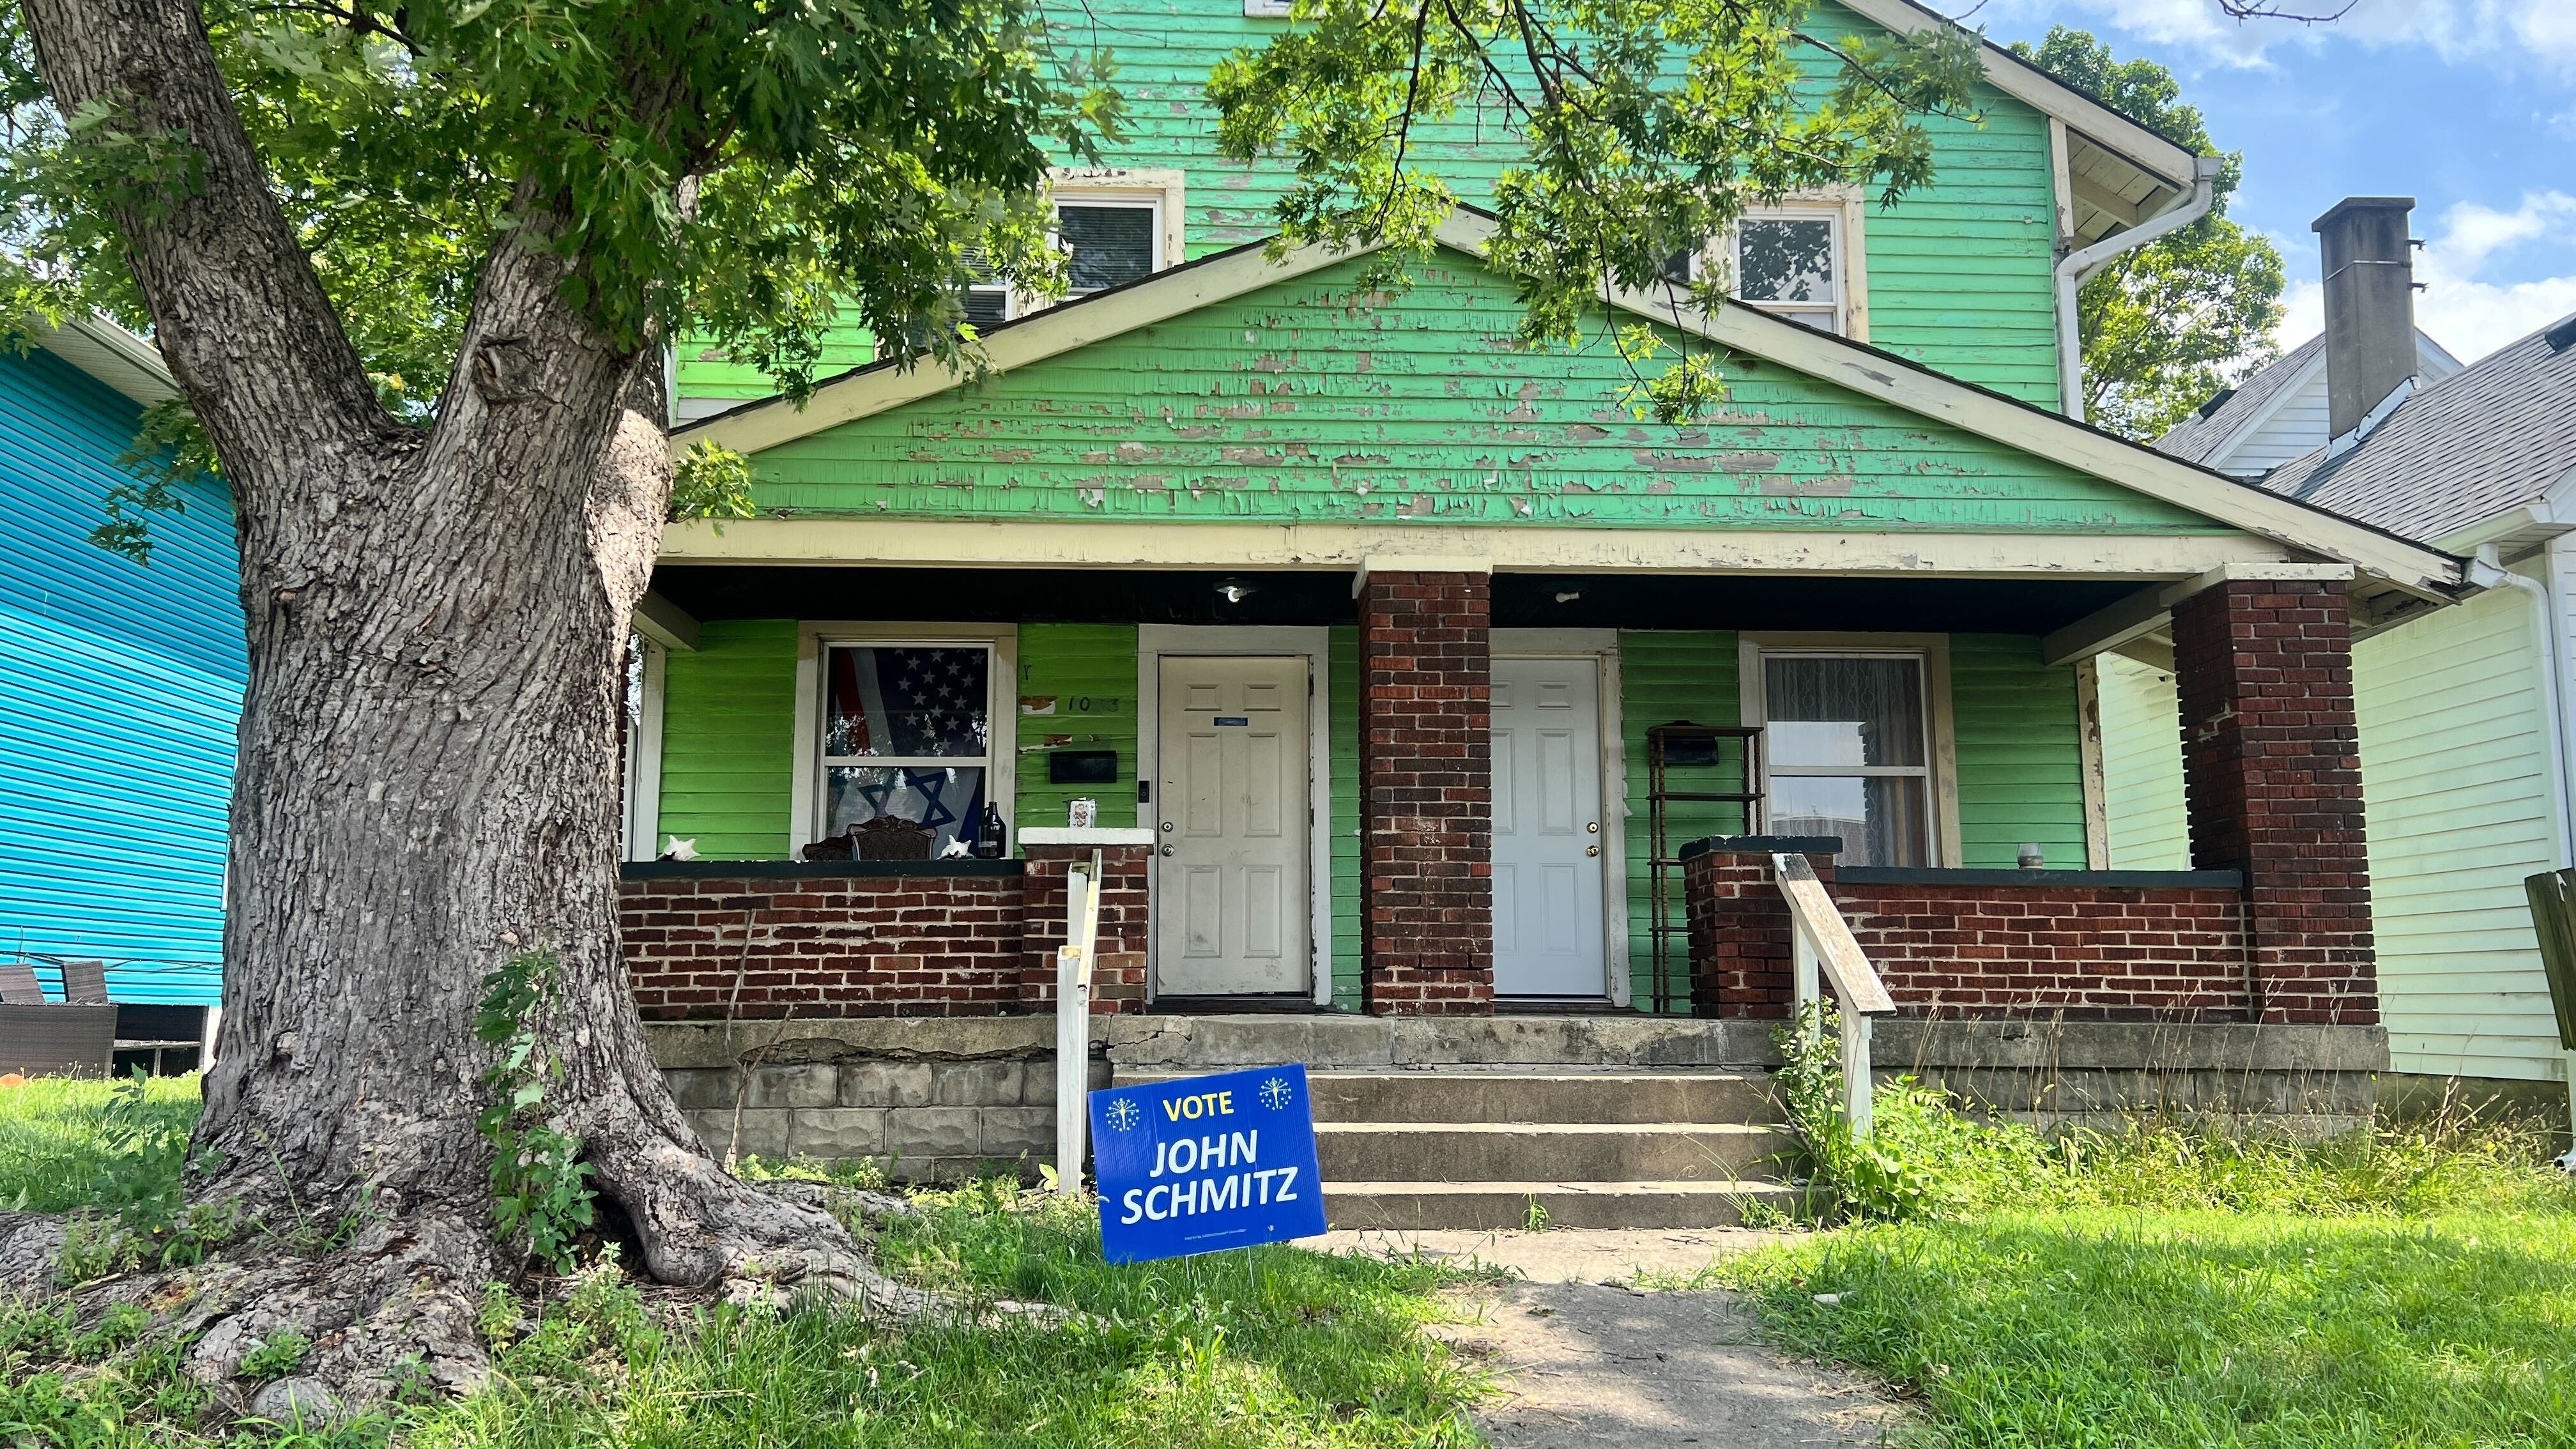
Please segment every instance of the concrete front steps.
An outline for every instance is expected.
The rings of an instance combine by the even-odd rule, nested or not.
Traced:
[[[1517,1229],[1533,1226],[1682,1229],[1737,1225],[1751,1202],[1784,1208],[1793,1191],[1778,1180],[1778,1156],[1788,1149],[1764,1075],[1712,1070],[1481,1064],[1388,1070],[1310,1069],[1329,1222],[1337,1229]],[[1199,1073],[1162,1063],[1153,1069],[1116,1071],[1120,1085]]]

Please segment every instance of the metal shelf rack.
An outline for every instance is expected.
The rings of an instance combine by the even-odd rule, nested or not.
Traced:
[[[1688,1000],[1688,926],[1680,860],[1670,839],[1672,804],[1732,804],[1741,807],[1740,833],[1759,834],[1763,827],[1762,729],[1750,726],[1706,726],[1678,720],[1646,729],[1650,831],[1650,917],[1652,1010],[1659,1015]],[[1740,768],[1739,789],[1674,789],[1672,772],[1683,771],[1687,780],[1727,768],[1730,753]]]

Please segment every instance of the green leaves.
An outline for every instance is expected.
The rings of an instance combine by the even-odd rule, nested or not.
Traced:
[[[1496,179],[1497,224],[1487,259],[1515,279],[1526,309],[1519,337],[1526,346],[1575,345],[1598,320],[1604,286],[1651,293],[1712,312],[1732,285],[1717,267],[1688,283],[1667,278],[1669,259],[1706,248],[1749,206],[1795,194],[1864,190],[1886,204],[1930,179],[1933,150],[1920,118],[1929,111],[1964,112],[1979,71],[1975,37],[1944,27],[1915,40],[1853,39],[1810,30],[1807,0],[1431,0],[1390,7],[1368,0],[1297,0],[1297,26],[1259,50],[1239,50],[1216,68],[1206,91],[1220,112],[1220,147],[1238,160],[1285,156],[1298,179],[1277,204],[1281,250],[1313,243],[1341,249],[1384,243],[1367,281],[1379,289],[1402,286],[1406,263],[1426,256],[1453,197],[1411,147],[1418,126],[1452,117],[1469,100],[1523,135],[1530,159]],[[1672,422],[1696,416],[1724,393],[1711,359],[1675,332],[1653,348],[1614,338],[1638,375],[1629,403]],[[1647,357],[1673,352],[1657,380],[1642,374]]]
[[[519,951],[482,980],[487,992],[478,1006],[475,1037],[500,1049],[483,1079],[492,1101],[476,1115],[477,1130],[494,1146],[491,1180],[496,1234],[523,1245],[531,1258],[563,1274],[572,1271],[576,1237],[596,1222],[591,1165],[581,1160],[582,1140],[563,1129],[547,1111],[547,1096],[562,1070],[543,1037],[540,1019],[554,1006],[559,960],[551,951]]]
[[[2265,237],[2226,218],[2226,203],[2241,178],[2241,154],[2228,152],[2214,188],[2216,200],[2209,215],[2109,264],[2084,285],[2079,298],[2079,331],[2084,347],[2087,416],[2097,425],[2137,440],[2153,439],[2179,423],[2215,392],[2277,356],[2270,332],[2279,324],[2286,281],[2279,253]],[[2198,109],[2180,102],[2180,87],[2167,69],[2144,58],[2121,62],[2088,32],[2057,25],[2037,48],[2017,43],[2013,50],[2059,78],[2197,152],[2212,146]]]

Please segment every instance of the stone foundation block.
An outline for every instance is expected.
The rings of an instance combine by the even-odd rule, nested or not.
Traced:
[[[789,1143],[793,1155],[829,1161],[875,1156],[884,1153],[889,1111],[877,1108],[819,1108],[794,1111]]]
[[[842,1064],[838,1069],[838,1102],[847,1107],[905,1108],[932,1106],[941,1067],[924,1061],[869,1061]]]

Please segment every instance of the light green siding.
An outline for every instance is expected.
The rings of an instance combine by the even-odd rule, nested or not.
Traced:
[[[2054,211],[2046,117],[2020,101],[1980,85],[1972,102],[1978,118],[1926,117],[1935,159],[1935,177],[1889,210],[1869,205],[1863,224],[1870,341],[1954,376],[2048,407],[2058,404],[2051,280]],[[1233,48],[1258,46],[1284,30],[1287,22],[1244,17],[1239,0],[1100,0],[1066,20],[1065,44],[1112,49],[1127,110],[1126,135],[1102,148],[1105,165],[1185,171],[1183,250],[1187,258],[1265,239],[1276,232],[1275,207],[1297,179],[1286,162],[1241,167],[1217,155],[1215,116],[1203,93],[1211,67]],[[1463,202],[1491,207],[1497,178],[1525,155],[1524,143],[1496,109],[1468,107],[1454,118],[1415,126],[1408,159],[1442,177]],[[758,373],[700,345],[682,346],[677,376],[682,396],[755,397],[769,390]],[[827,343],[821,376],[870,361],[873,346],[863,329],[838,329]],[[1876,35],[1869,23],[1830,5],[1819,7],[1807,25],[1820,36]],[[1810,56],[1811,94],[1822,99],[1831,62]]]
[[[2051,868],[2082,869],[2086,863],[2082,777],[2075,678],[2072,666],[2046,667],[2036,636],[1963,634],[1950,636],[1950,659],[1963,867],[2013,868],[2022,844],[2037,842]]]
[[[2375,636],[2356,647],[2354,660],[2383,1018],[2397,1071],[2548,1080],[2564,1071],[2523,889],[2522,878],[2556,863],[2546,721],[2531,601],[2521,592],[2498,589]]]
[[[2183,869],[2189,866],[2189,845],[2180,748],[2179,707],[2173,676],[2120,654],[2099,655],[2098,674],[2110,863],[2112,869]]]
[[[796,624],[790,620],[708,621],[700,627],[700,649],[668,655],[664,689],[659,834],[694,840],[699,857],[710,859],[787,859],[793,771]]]
[[[1019,828],[1066,826],[1069,800],[1079,797],[1098,800],[1100,826],[1128,828],[1137,824],[1138,732],[1138,629],[1132,624],[1029,624],[1020,626],[1017,747],[1016,822]],[[1119,774],[1115,784],[1055,785],[1048,782],[1048,753],[1053,750],[1116,750]]]
[[[702,340],[690,340],[675,349],[674,382],[677,395],[690,398],[752,399],[768,396],[777,390],[768,376],[750,364],[735,361],[722,350]],[[853,320],[827,329],[816,370],[816,377],[832,376],[873,362],[877,356],[873,334]]]
[[[1625,869],[1632,1003],[1640,1010],[1652,1010],[1652,849],[1646,729],[1674,722],[1732,726],[1741,720],[1737,635],[1730,631],[1624,631],[1619,635],[1620,715],[1626,789]],[[1744,828],[1741,808],[1733,805],[1682,803],[1671,807],[1666,844],[1668,851],[1706,835],[1739,833]],[[1725,767],[1675,772],[1674,788],[1729,792],[1741,786],[1741,766],[1730,752]],[[1676,937],[1668,968],[1679,1011],[1689,1010],[1688,941]],[[1673,920],[1679,922],[1679,874],[1673,878]]]
[[[1632,378],[1612,347],[1600,343],[1570,354],[1532,354],[1509,344],[1520,313],[1507,285],[1470,260],[1448,253],[1399,301],[1371,309],[1348,305],[1360,263],[1344,264],[768,449],[754,458],[758,503],[808,516],[1345,521],[1422,519],[1454,524],[2141,534],[2225,532],[2202,516],[1777,366],[1740,370],[1728,405],[1697,428],[1641,424],[1613,403]]]
[[[1336,625],[1329,630],[1329,671],[1328,774],[1331,841],[1330,909],[1334,1006],[1345,1011],[1363,1010],[1362,927],[1360,908],[1360,865],[1359,696],[1362,689],[1357,625]]]

